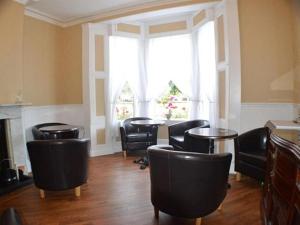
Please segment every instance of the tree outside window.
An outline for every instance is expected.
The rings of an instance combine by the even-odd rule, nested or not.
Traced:
[[[116,109],[117,120],[123,120],[128,118],[133,117],[134,113],[134,95],[132,90],[128,82],[126,82],[123,87],[121,92],[117,100]]]
[[[169,81],[168,86],[161,96],[156,100],[156,116],[160,118],[173,119],[186,119],[188,118],[189,106],[189,100],[187,96],[182,93],[174,83],[175,82]]]

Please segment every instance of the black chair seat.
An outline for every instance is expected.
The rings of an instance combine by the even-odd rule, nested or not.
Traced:
[[[245,161],[244,162],[249,164],[256,165],[260,168],[265,168],[266,166],[266,160],[267,160],[265,155],[260,152],[258,152],[255,154],[251,154],[243,152],[240,152],[239,155],[241,161]]]
[[[147,132],[148,133],[133,133],[129,134],[125,137],[127,137],[127,142],[143,142],[147,141],[151,139],[153,135],[152,134]]]

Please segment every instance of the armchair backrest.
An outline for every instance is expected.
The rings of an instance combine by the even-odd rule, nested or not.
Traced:
[[[35,141],[36,140],[42,140],[47,139],[47,135],[39,130],[40,128],[49,126],[66,125],[65,123],[59,123],[53,122],[55,123],[45,123],[36,125],[32,127],[32,133]]]
[[[27,144],[34,180],[36,186],[42,189],[49,190],[63,190],[77,187],[86,182],[87,178],[89,149],[90,147],[90,141],[86,139],[56,139],[52,140],[41,140],[28,142]]]
[[[207,215],[217,209],[220,204],[225,198],[227,191],[227,185],[230,165],[232,157],[231,153],[221,154],[206,154],[187,152],[180,152],[160,149],[155,146],[148,148],[149,163],[151,184],[151,199],[154,206],[158,208],[163,212],[176,216],[188,218],[195,218]]]
[[[235,145],[235,149],[236,151],[245,152],[262,151],[266,152],[267,148],[267,141],[269,133],[269,128],[265,127],[261,127],[263,128],[259,128],[251,130],[238,136],[234,141]]]
[[[208,128],[210,127],[209,121],[205,120],[191,120],[187,121],[178,123],[168,126],[169,133],[169,137],[170,136],[180,135],[183,136],[185,132],[186,131],[193,128],[197,127]]]
[[[138,127],[131,124],[132,121],[141,120],[149,120],[152,118],[144,117],[136,117],[132,118],[129,118],[125,120],[121,123],[120,127],[122,127],[124,128],[126,133],[138,133],[138,131],[141,132],[147,132],[152,129],[150,128],[152,127]]]
[[[193,152],[204,153],[208,154],[210,149],[210,143],[208,139],[201,139],[190,136],[187,130],[184,134],[184,151],[189,152]]]

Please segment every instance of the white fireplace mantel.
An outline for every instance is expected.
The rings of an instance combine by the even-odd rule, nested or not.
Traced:
[[[15,104],[0,104],[0,120],[6,120],[6,133],[8,145],[9,155],[11,155],[12,161],[13,163],[16,167],[21,166],[26,166],[27,164],[26,158],[27,159],[26,147],[25,134],[23,126],[22,113],[22,107],[25,106],[32,105],[28,103],[17,103]]]

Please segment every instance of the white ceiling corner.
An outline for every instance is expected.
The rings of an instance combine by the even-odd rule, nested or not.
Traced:
[[[116,15],[124,13],[125,11],[138,9],[142,7],[148,7],[173,3],[185,2],[189,0],[108,0],[49,0],[14,0],[22,3],[26,5],[25,14],[26,15],[54,24],[65,27],[94,20],[99,20],[108,16]]]
[[[19,3],[25,5],[30,1],[28,0],[14,0],[14,1]]]

